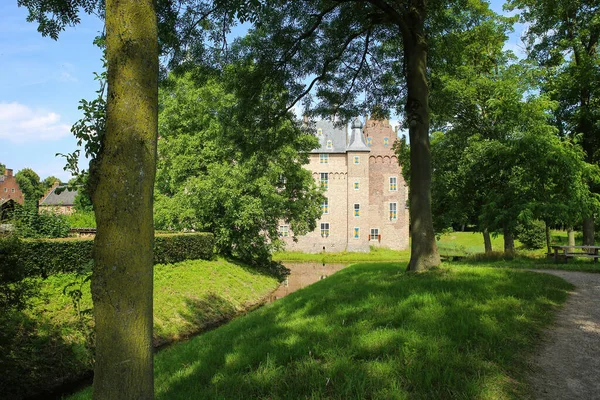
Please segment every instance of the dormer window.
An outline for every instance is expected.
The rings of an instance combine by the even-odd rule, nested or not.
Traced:
[[[320,128],[317,129],[317,134],[318,136],[322,136],[322,129]]]
[[[326,148],[330,150],[333,148],[332,140],[327,140]]]

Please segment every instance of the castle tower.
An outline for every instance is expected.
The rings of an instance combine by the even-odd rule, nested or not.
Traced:
[[[371,150],[369,158],[369,178],[370,184],[369,207],[369,232],[371,245],[400,250],[408,248],[409,241],[408,232],[409,218],[407,206],[408,194],[408,189],[405,184],[397,158],[392,148],[394,143],[397,139],[397,134],[392,128],[387,120],[374,120],[370,119],[366,121],[365,132],[367,143]]]
[[[369,177],[369,154],[370,150],[365,141],[362,130],[363,126],[360,120],[357,117],[352,123],[349,143],[347,147],[347,163],[348,167],[347,192],[347,218],[348,222],[347,251],[362,251],[366,252],[370,251],[368,238],[369,222],[369,194],[370,190]]]

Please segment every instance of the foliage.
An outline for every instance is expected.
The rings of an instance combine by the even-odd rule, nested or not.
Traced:
[[[491,264],[458,265],[417,274],[399,272],[406,266],[399,263],[355,264],[329,277],[217,329],[156,354],[156,395],[160,398],[231,398],[259,399],[304,398],[341,399],[364,398],[434,399],[447,398],[493,399],[524,398],[527,394],[528,359],[532,355],[543,329],[552,322],[556,309],[565,301],[572,286],[560,278],[544,274],[506,269],[485,268]],[[75,399],[90,398],[88,391],[75,395]]]
[[[0,175],[4,174],[6,169],[6,165],[1,162],[0,163]]]
[[[0,237],[0,315],[12,311],[19,311],[27,307],[29,302],[29,298],[36,292],[37,287],[34,281],[30,279],[33,275],[32,269],[24,260],[24,249],[21,241],[14,234],[6,237]],[[2,342],[0,338],[0,347]]]
[[[68,220],[65,215],[59,214],[53,212],[39,211],[35,202],[26,201],[23,206],[17,206],[14,211],[12,218],[15,224],[16,232],[20,237],[27,238],[56,238],[67,237],[70,229]]]
[[[543,248],[546,244],[546,226],[544,222],[538,220],[534,220],[521,224],[517,225],[516,230],[516,237],[526,248],[531,249],[539,249]]]
[[[61,182],[60,179],[54,176],[50,176],[46,178],[41,182],[45,190],[49,190],[57,181],[60,186]]]
[[[45,277],[61,273],[76,273],[83,274],[90,272],[93,246],[93,239],[67,239],[57,240],[26,240],[22,242],[22,250],[21,254],[22,260],[29,270],[39,276]],[[157,235],[155,238],[154,257],[154,263],[171,263],[194,259],[211,259],[213,255],[214,239],[211,233],[187,233],[182,234]]]
[[[14,399],[35,395],[46,398],[45,393],[64,382],[68,383],[81,381],[93,367],[94,353],[89,341],[88,332],[93,332],[94,325],[89,315],[83,315],[81,319],[74,311],[72,297],[62,294],[66,285],[73,283],[67,291],[77,288],[82,292],[78,307],[82,310],[90,309],[92,305],[89,282],[85,282],[85,275],[69,274],[57,274],[40,281],[40,291],[33,299],[31,308],[20,313],[14,313],[0,325],[0,337],[7,340],[0,344],[0,363],[3,373],[0,377],[0,391],[3,397]],[[240,264],[220,259],[213,261],[194,260],[173,264],[160,264],[154,266],[154,345],[159,346],[179,340],[222,323],[242,313],[262,301],[278,284],[277,280]]]
[[[33,203],[37,205],[38,201],[44,194],[44,186],[40,179],[39,175],[34,171],[30,168],[25,168],[15,173],[15,178],[24,196],[25,201]]]
[[[201,85],[196,84],[191,73],[169,78],[168,85],[160,94],[161,111],[159,121],[160,136],[158,169],[156,183],[155,224],[158,229],[203,230],[213,232],[218,251],[222,254],[236,256],[249,263],[260,264],[269,259],[271,250],[282,246],[278,235],[279,220],[290,222],[294,234],[301,235],[315,228],[315,221],[320,215],[321,196],[309,171],[301,167],[307,160],[307,153],[318,144],[314,136],[302,130],[290,115],[280,119],[263,110],[252,116],[247,114],[248,110],[242,109],[236,96],[237,80],[246,71],[244,66],[232,67],[224,73],[220,80],[212,79]]]
[[[77,211],[67,216],[67,219],[71,228],[96,228],[96,223],[95,216],[93,211]]]

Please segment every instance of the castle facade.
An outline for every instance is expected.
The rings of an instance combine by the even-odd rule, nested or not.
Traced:
[[[311,152],[309,164],[305,167],[312,171],[314,179],[324,188],[326,200],[321,204],[322,214],[315,230],[306,235],[297,237],[297,243],[292,240],[292,233],[288,225],[282,224],[279,228],[279,235],[285,242],[287,251],[319,252],[324,251],[331,252],[348,251],[369,252],[371,246],[402,250],[408,249],[409,243],[408,189],[404,182],[397,159],[392,147],[398,136],[387,121],[367,120],[364,127],[359,119],[355,119],[352,123],[349,136],[346,128],[336,128],[331,121],[316,121],[316,133],[321,146]]]

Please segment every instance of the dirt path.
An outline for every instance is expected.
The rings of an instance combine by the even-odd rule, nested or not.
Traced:
[[[559,276],[573,284],[575,288],[565,305],[559,312],[553,326],[547,330],[540,352],[533,359],[531,382],[534,390],[535,399],[542,400],[568,400],[583,399],[587,400],[600,399],[600,274],[566,271],[544,270],[538,270],[534,272],[542,272]]]

